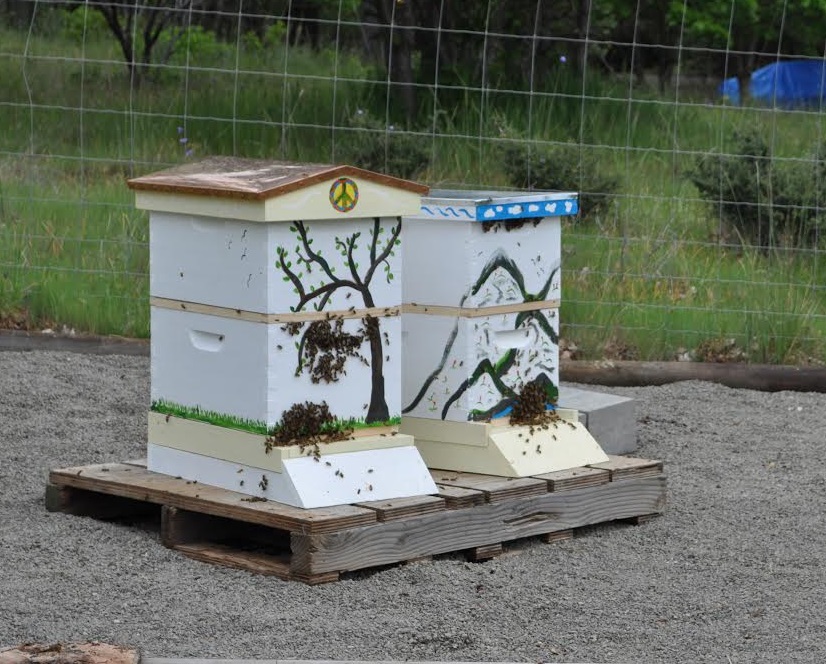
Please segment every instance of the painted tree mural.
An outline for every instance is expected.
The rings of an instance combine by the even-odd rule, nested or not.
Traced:
[[[395,278],[390,260],[400,242],[401,219],[397,218],[392,226],[383,225],[377,216],[369,230],[369,238],[362,238],[362,230],[335,237],[334,245],[344,269],[340,274],[321,249],[313,248],[314,241],[309,225],[299,220],[289,227],[297,239],[292,251],[282,246],[277,248],[276,268],[283,272],[285,281],[291,282],[298,299],[289,309],[294,312],[306,311],[309,306],[316,311],[323,311],[337,291],[347,290],[347,302],[353,293],[358,295],[366,309],[377,307],[370,287],[376,278],[384,278],[388,283]],[[313,381],[335,382],[344,372],[348,358],[358,359],[371,367],[371,390],[365,423],[387,421],[390,416],[385,396],[384,363],[380,317],[370,314],[363,316],[361,330],[355,334],[344,332],[341,319],[332,314],[328,318],[307,324],[291,324],[288,330],[291,334],[300,335],[296,373],[307,372]],[[364,265],[359,264],[359,257],[365,258],[359,244],[366,241],[368,263]],[[360,354],[363,343],[368,345],[369,359]],[[357,307],[354,303],[349,310],[354,313]]]
[[[541,353],[536,349],[544,341],[558,346],[558,335],[543,309],[517,312],[514,322],[514,330],[533,328],[537,334],[537,343],[531,344],[526,352],[520,349],[510,348],[497,358],[485,357],[479,361],[457,388],[443,403],[440,414],[442,419],[446,419],[449,409],[469,389],[485,376],[489,377],[501,398],[493,407],[472,412],[470,418],[474,420],[485,420],[508,413],[518,398],[517,390],[524,388],[516,376],[509,375],[523,360],[528,363],[538,363]],[[509,282],[518,292],[522,302],[542,302],[547,298],[555,277],[559,271],[559,266],[552,268],[537,293],[527,292],[523,273],[515,262],[503,249],[499,249],[491,256],[477,279],[459,302],[459,307],[463,306],[467,299],[478,294],[485,285],[496,276],[507,275]],[[439,364],[427,377],[413,399],[401,412],[408,413],[417,407],[446,366],[459,331],[460,320],[458,317],[446,342]],[[547,374],[553,372],[553,367],[539,364],[538,368],[542,370],[531,382],[541,387],[545,394],[547,403],[555,403],[559,390]],[[494,284],[496,291],[502,287]]]

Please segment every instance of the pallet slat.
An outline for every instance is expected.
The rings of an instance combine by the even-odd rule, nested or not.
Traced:
[[[356,503],[357,506],[376,511],[378,520],[384,522],[445,510],[445,500],[438,496],[414,496],[416,497],[401,498],[390,500],[364,502]]]
[[[547,482],[529,477],[519,478],[503,477],[451,471],[434,470],[431,473],[435,482],[439,485],[473,489],[484,493],[487,502],[497,502],[518,497],[545,494],[548,490]]]
[[[654,477],[663,473],[663,465],[662,461],[627,457],[612,455],[608,455],[609,461],[596,464],[590,464],[588,468],[601,469],[609,471],[611,482],[621,481],[628,478]]]
[[[605,469],[589,467],[580,468],[558,471],[537,475],[532,477],[548,482],[550,491],[557,492],[590,486],[595,486],[606,483],[610,481],[610,471]]]
[[[377,519],[375,511],[349,505],[307,510],[270,501],[253,502],[245,495],[152,472],[138,466],[112,463],[51,471],[49,479],[52,485],[67,486],[210,514],[273,527],[315,533],[375,523]]]

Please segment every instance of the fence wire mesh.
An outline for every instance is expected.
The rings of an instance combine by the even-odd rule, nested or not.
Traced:
[[[820,362],[826,329],[822,227],[826,176],[823,109],[826,1],[813,2],[584,0],[562,4],[531,0],[450,3],[445,0],[134,0],[129,2],[6,0],[0,2],[0,322],[7,327],[53,328],[141,336],[148,335],[148,219],[135,209],[125,178],[214,154],[320,162],[345,162],[447,188],[579,191],[583,212],[563,229],[562,355],[587,358],[739,360],[800,363]]]

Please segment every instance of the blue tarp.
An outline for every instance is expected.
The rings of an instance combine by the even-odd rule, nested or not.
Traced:
[[[752,99],[768,105],[789,108],[811,106],[819,106],[826,102],[826,62],[819,60],[784,61],[771,64],[754,71],[750,76],[749,94]],[[740,87],[737,78],[725,79],[719,87],[719,93],[735,105],[740,103]]]

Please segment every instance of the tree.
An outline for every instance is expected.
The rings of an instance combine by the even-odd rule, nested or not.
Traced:
[[[192,9],[198,8],[199,0],[136,0],[130,3],[95,3],[90,5],[103,16],[109,29],[118,41],[131,79],[138,86],[147,76],[156,54],[155,50],[164,31],[168,31],[170,38],[166,43],[166,49],[160,60],[165,63],[171,56],[177,41],[185,32],[188,18]],[[85,3],[75,3],[74,9],[85,7]]]
[[[400,244],[401,218],[387,230],[376,216],[371,227],[368,248],[369,263],[363,273],[359,273],[359,264],[356,255],[363,232],[355,231],[348,236],[335,236],[335,246],[343,261],[348,275],[340,277],[321,252],[314,249],[310,229],[303,221],[297,221],[289,228],[297,237],[297,243],[292,252],[282,246],[277,249],[278,258],[276,266],[292,284],[298,299],[296,304],[290,307],[291,311],[300,312],[310,305],[317,311],[322,311],[336,291],[347,289],[359,295],[365,307],[371,310],[376,306],[371,291],[371,285],[381,267],[388,282],[394,278],[389,259],[395,255],[395,248]],[[320,362],[333,364],[330,375],[331,379],[337,379],[347,357],[359,357],[357,350],[365,340],[369,347],[369,365],[371,369],[371,393],[366,418],[367,423],[386,421],[390,416],[386,400],[383,370],[384,360],[380,319],[368,314],[362,320],[363,326],[361,334],[345,336],[340,326],[329,330],[334,336],[339,334],[339,340],[328,340],[320,344],[312,337],[326,334],[325,325],[310,325],[302,334],[298,349],[298,373],[305,370],[320,376],[316,359],[319,348],[327,355]],[[320,281],[314,285],[307,284],[306,274],[320,273]],[[294,327],[295,332],[300,333],[300,327]],[[322,372],[327,373],[327,367],[322,367]],[[305,350],[309,348],[311,352],[309,357]]]

